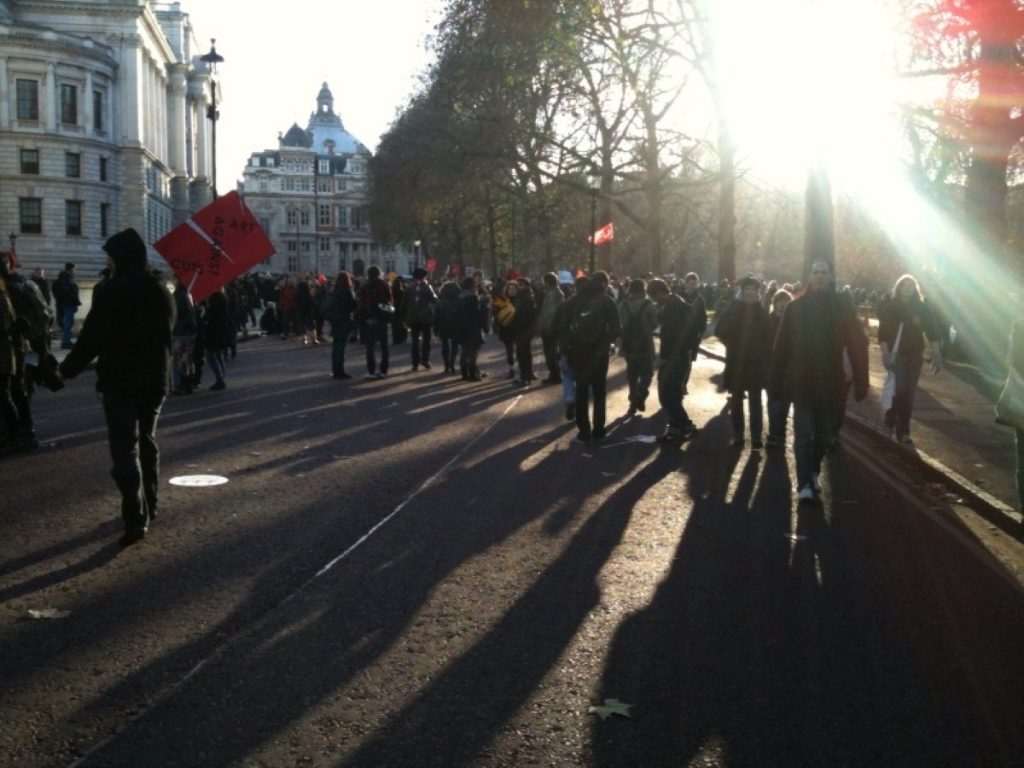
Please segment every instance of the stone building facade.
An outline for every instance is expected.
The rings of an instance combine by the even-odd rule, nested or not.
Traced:
[[[317,110],[311,114],[306,130],[295,124],[285,133],[280,135],[278,148],[253,153],[243,173],[242,192],[244,199],[275,246],[276,254],[258,269],[279,273],[306,274],[332,274],[345,269],[359,278],[370,265],[376,265],[386,272],[408,274],[415,264],[415,250],[387,247],[373,241],[367,211],[369,150],[345,129],[339,115],[335,113],[333,95],[325,82],[317,97]]]
[[[94,0],[58,3],[35,0],[0,0],[0,248],[14,235],[19,259],[27,268],[44,267],[52,277],[65,261],[77,261],[81,278],[93,277],[106,263],[101,245],[109,235],[128,226],[136,228],[149,245],[212,199],[208,106],[211,96],[211,72],[202,61],[190,18],[179,3],[159,3],[143,0],[131,3]]]

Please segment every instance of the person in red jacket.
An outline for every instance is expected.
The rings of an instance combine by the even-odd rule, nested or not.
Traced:
[[[395,311],[390,287],[380,276],[380,269],[376,266],[371,266],[367,271],[367,279],[359,290],[357,305],[357,317],[363,325],[366,344],[367,373],[364,378],[371,379],[381,379],[386,376],[389,365],[389,354],[387,330],[394,317]],[[375,358],[376,349],[379,344],[381,355],[379,370]]]

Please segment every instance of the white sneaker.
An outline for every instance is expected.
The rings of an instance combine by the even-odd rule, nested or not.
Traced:
[[[809,484],[802,487],[797,494],[798,501],[802,502],[805,501],[814,501],[815,497],[815,492],[812,485]]]

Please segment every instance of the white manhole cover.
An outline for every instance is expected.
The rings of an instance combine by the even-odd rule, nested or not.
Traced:
[[[169,482],[171,485],[193,487],[201,487],[221,485],[228,483],[228,478],[214,475],[188,475],[171,478]]]

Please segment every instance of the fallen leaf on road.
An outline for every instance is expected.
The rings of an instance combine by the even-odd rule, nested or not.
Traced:
[[[28,609],[28,616],[33,619],[57,619],[64,618],[70,615],[71,611],[54,608],[45,608],[41,609]]]
[[[594,456],[593,454],[583,453],[580,455],[586,458],[593,458]]]
[[[249,456],[255,456],[257,457],[262,455],[262,452],[256,451],[250,452]]]
[[[588,709],[590,714],[596,714],[603,720],[610,716],[615,715],[626,718],[632,719],[629,710],[633,706],[620,701],[614,698],[605,699],[603,705],[599,706],[592,706]]]
[[[806,540],[806,536],[795,534],[785,534],[786,538],[793,542],[797,542]]]
[[[614,477],[616,473],[610,472],[601,472],[602,476],[607,477]]]

